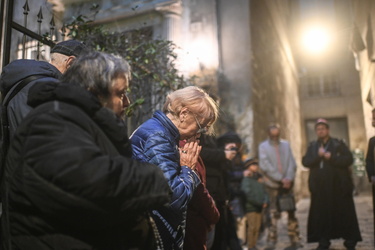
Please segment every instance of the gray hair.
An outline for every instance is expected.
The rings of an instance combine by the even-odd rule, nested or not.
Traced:
[[[62,78],[62,82],[78,84],[91,92],[97,96],[106,99],[110,97],[112,87],[113,87],[115,78],[124,77],[129,81],[131,77],[130,72],[130,66],[126,60],[118,56],[101,52],[93,52],[91,53],[77,58],[72,65],[65,73]]]

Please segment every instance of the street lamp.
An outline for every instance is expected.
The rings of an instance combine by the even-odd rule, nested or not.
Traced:
[[[303,50],[308,53],[311,54],[315,55],[319,55],[326,51],[328,48],[331,42],[332,38],[327,28],[316,26],[305,29],[302,34],[302,40]]]

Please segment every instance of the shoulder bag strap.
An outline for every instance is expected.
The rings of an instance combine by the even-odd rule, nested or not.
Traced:
[[[1,132],[0,136],[2,141],[0,151],[0,188],[1,186],[0,201],[2,202],[1,229],[2,242],[0,248],[11,249],[9,225],[8,209],[8,188],[5,182],[5,168],[6,156],[10,141],[9,134],[9,125],[7,113],[7,107],[9,103],[17,93],[25,87],[30,82],[46,76],[37,75],[33,75],[25,78],[18,83],[7,93],[0,106],[1,110],[1,117],[0,115],[1,123]]]

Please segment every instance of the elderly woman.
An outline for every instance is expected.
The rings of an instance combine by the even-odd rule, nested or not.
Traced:
[[[118,57],[103,53],[96,52],[80,58],[70,67],[62,79],[63,83],[45,83],[34,85],[30,92],[28,103],[34,108],[19,126],[7,155],[6,168],[6,196],[3,196],[5,218],[3,222],[9,221],[7,233],[2,240],[5,249],[106,249],[155,249],[153,233],[145,216],[146,212],[168,203],[169,199],[170,189],[162,171],[149,163],[141,163],[132,159],[131,147],[123,121],[119,118],[129,104],[126,92],[129,84],[130,70],[127,62]]]
[[[131,138],[133,149],[133,157],[138,160],[152,163],[158,166],[164,173],[172,190],[172,196],[170,205],[152,211],[152,216],[155,221],[165,249],[182,249],[185,231],[187,203],[191,200],[194,191],[200,183],[200,179],[194,170],[201,149],[197,141],[201,134],[207,132],[216,120],[218,116],[218,108],[216,102],[204,91],[198,87],[191,86],[175,91],[168,95],[162,111],[155,111],[153,117],[140,126],[133,134]],[[187,140],[183,148],[179,148],[179,140]]]

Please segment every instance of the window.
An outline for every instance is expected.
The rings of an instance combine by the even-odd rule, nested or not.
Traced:
[[[336,73],[332,73],[328,74],[325,74],[308,76],[306,81],[307,91],[307,95],[310,97],[317,97],[332,96],[336,96],[340,94],[338,79],[338,74]]]
[[[27,42],[26,40],[25,47],[25,59],[29,59],[40,60],[48,61],[49,59],[49,53],[45,53],[50,51],[50,49],[48,45],[46,45],[42,44],[37,41],[30,38],[29,37]],[[19,43],[18,45],[17,54],[17,58],[15,59],[20,59],[22,58],[23,50],[22,43]],[[39,51],[38,49],[39,46]]]

